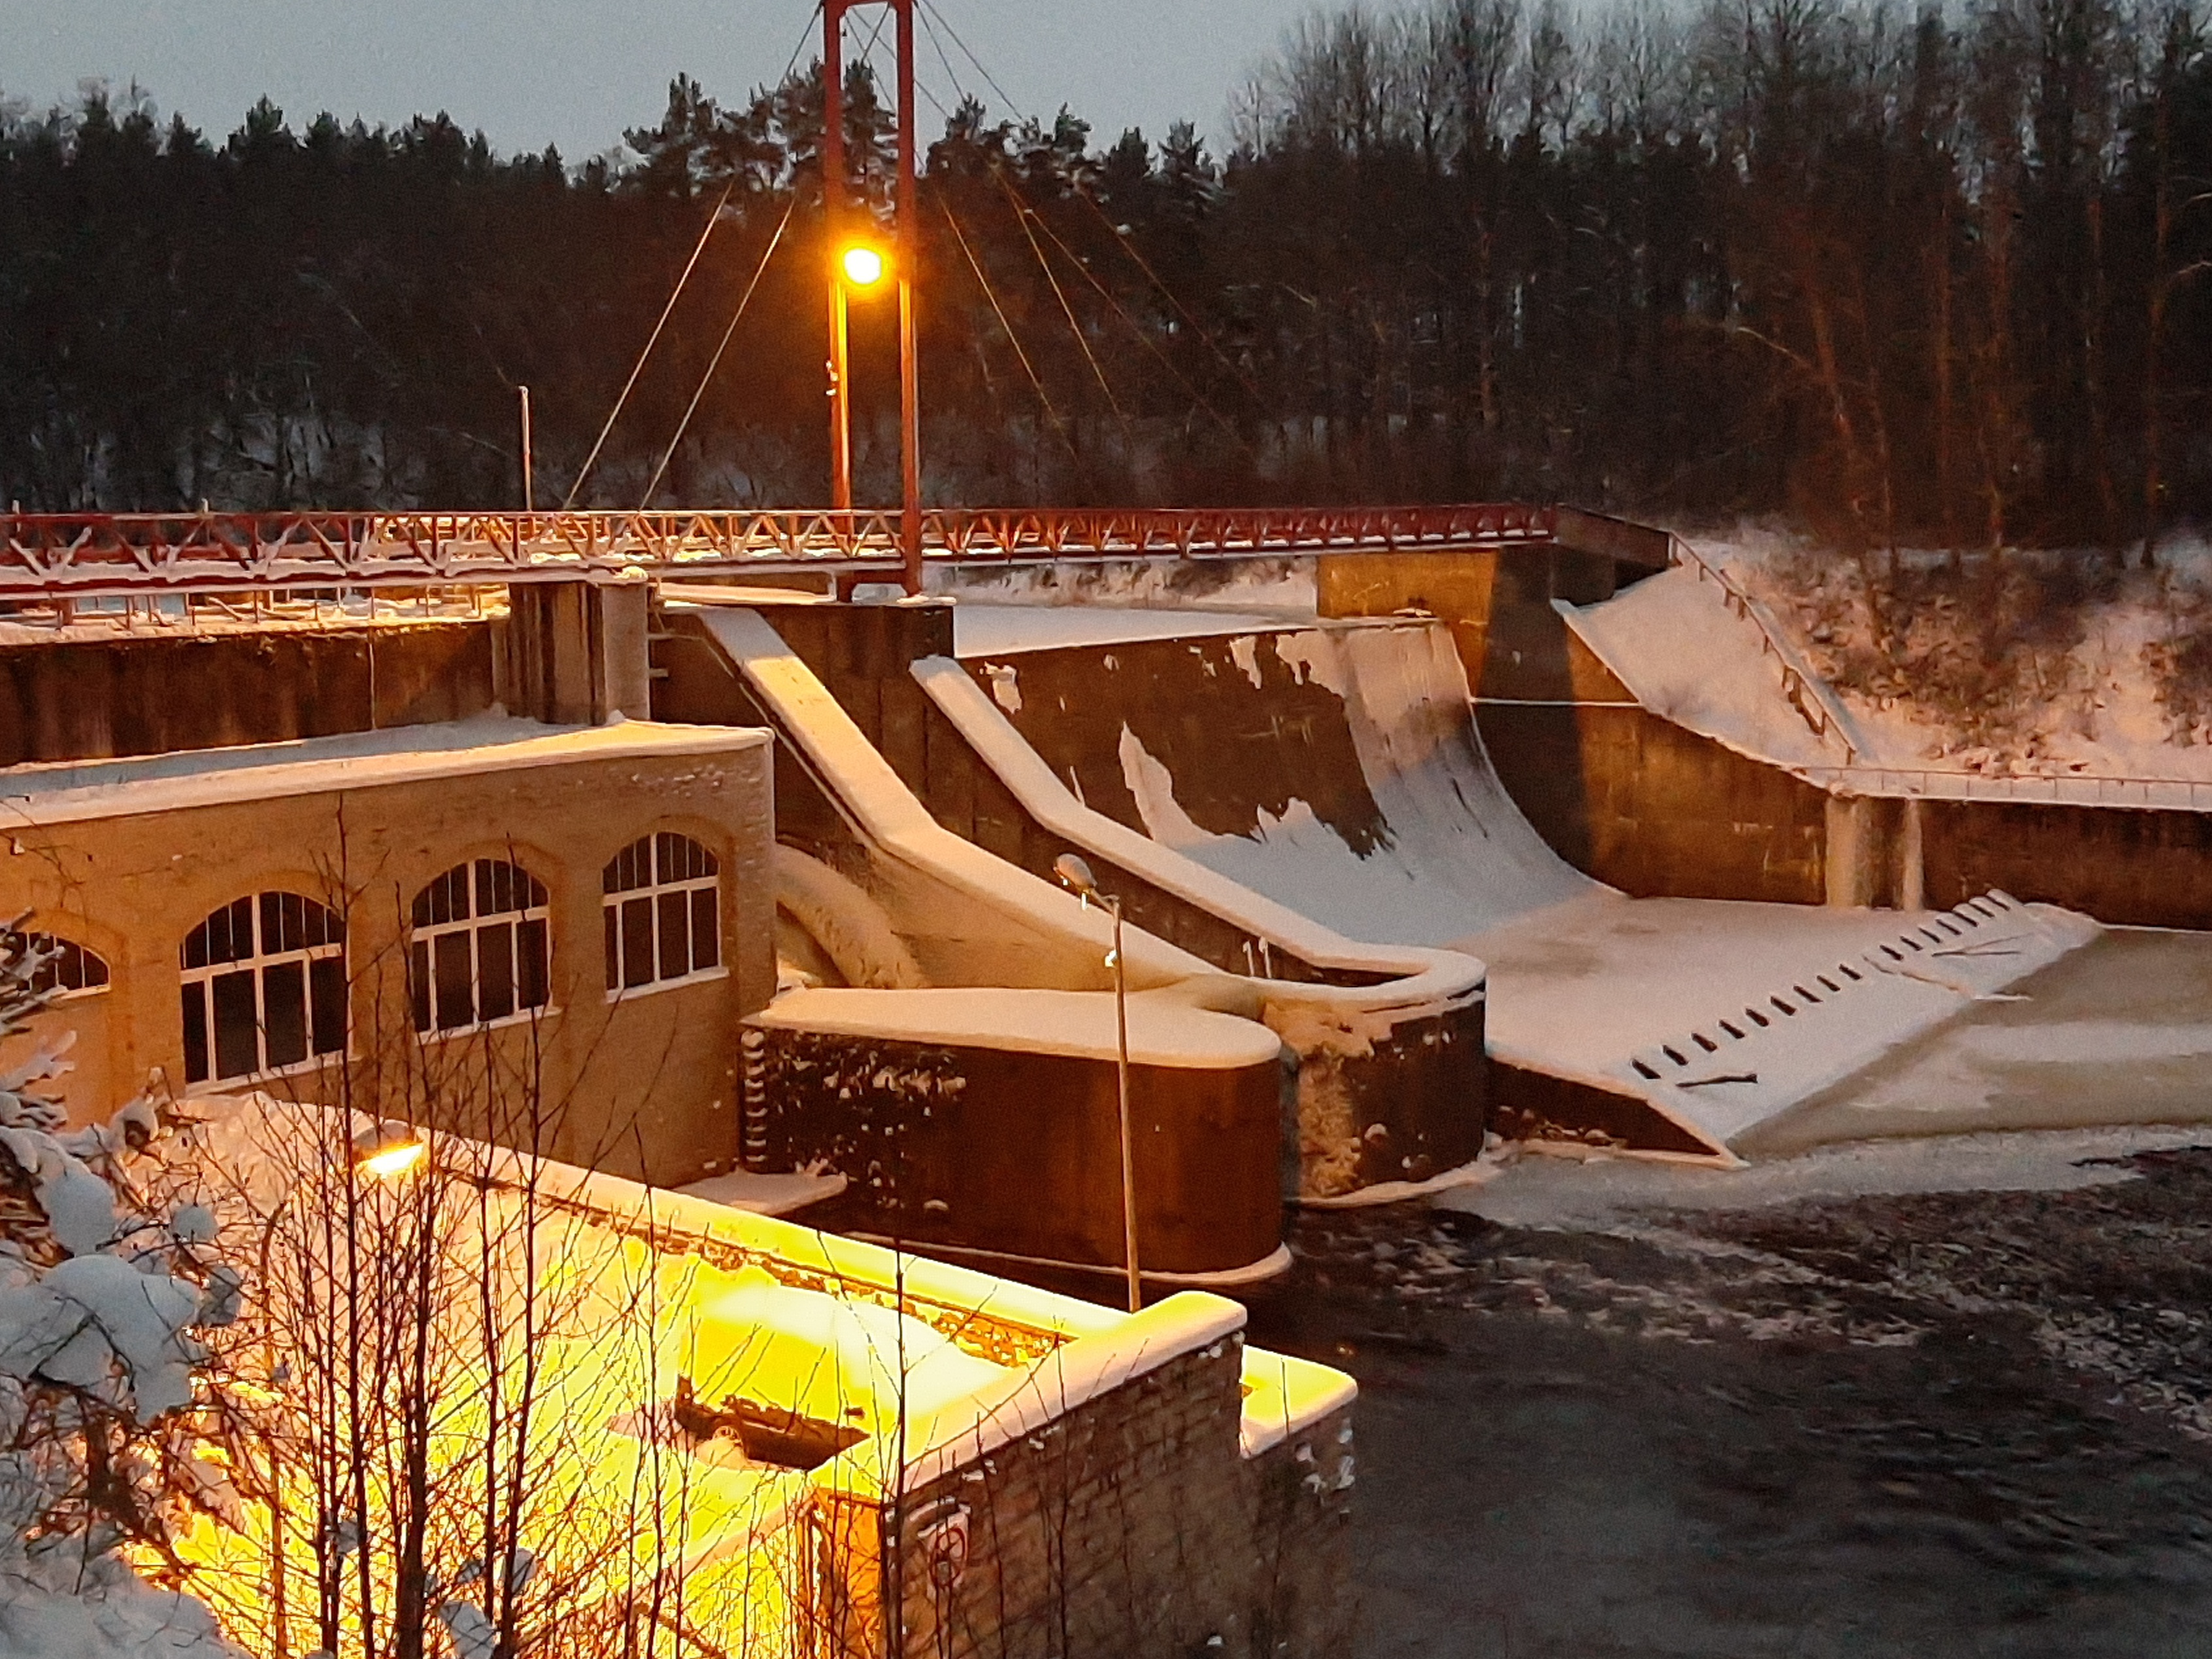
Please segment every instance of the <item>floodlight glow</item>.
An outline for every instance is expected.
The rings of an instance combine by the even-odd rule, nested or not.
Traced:
[[[842,273],[847,282],[857,288],[871,288],[882,281],[886,272],[886,261],[881,252],[872,246],[864,244],[850,246],[844,251],[840,262]]]
[[[428,1152],[427,1145],[419,1139],[385,1146],[362,1158],[359,1166],[365,1173],[380,1179],[390,1179],[403,1175],[420,1163]]]

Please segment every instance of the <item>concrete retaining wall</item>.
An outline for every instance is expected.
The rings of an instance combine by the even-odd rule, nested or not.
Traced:
[[[913,660],[951,653],[950,609],[941,606],[775,605],[767,611],[778,631],[945,828],[1019,868],[1045,878],[1068,843],[1042,828],[911,677]],[[1376,1183],[1425,1180],[1474,1159],[1484,1137],[1483,1004],[1478,1000],[1431,1018],[1411,1020],[1372,1039],[1365,1054],[1313,1059],[1301,1083],[1295,1155],[1331,1196]],[[1133,925],[1231,973],[1304,983],[1370,984],[1384,976],[1307,963],[1226,919],[1097,857],[1100,875],[1122,896]],[[656,657],[666,675],[656,683],[656,716],[671,720],[714,720],[756,717],[752,703],[731,703],[732,679],[692,623],[673,617]],[[834,806],[796,759],[792,744],[778,744],[778,835],[788,841],[836,846],[849,839]],[[1342,753],[1330,752],[1346,813],[1379,833],[1382,817],[1361,781],[1338,699],[1315,685],[1310,704],[1285,716],[1325,748],[1333,732]],[[1098,652],[1024,654],[1024,664],[1059,659],[1077,702],[1096,674]],[[1137,829],[1135,805],[1123,786],[1119,810],[1087,799]],[[1189,647],[1170,641],[1133,647],[1188,661]],[[1162,696],[1171,702],[1180,683],[1163,681]],[[1298,1169],[1291,1169],[1286,1189],[1299,1190]]]
[[[915,1244],[1060,1264],[1109,1265],[1123,1261],[1116,1073],[1113,1060],[769,1028],[757,1048],[748,1038],[748,1094],[757,1085],[769,1104],[766,1167],[787,1169],[819,1159],[848,1174],[852,1227]],[[1279,1174],[1282,1073],[1273,1062],[1222,1071],[1139,1065],[1130,1068],[1140,1265],[1167,1273],[1218,1272],[1264,1261],[1280,1243]]]
[[[0,767],[33,762],[125,757],[331,735],[459,719],[482,712],[495,702],[493,625],[489,622],[430,623],[335,629],[62,641],[0,647]]]
[[[1560,530],[1577,544],[1467,554],[1364,555],[1320,560],[1316,584],[1325,615],[1376,616],[1411,606],[1432,612],[1451,629],[1477,702],[1478,722],[1500,781],[1549,843],[1582,872],[1634,895],[1948,908],[1992,887],[2122,924],[2212,929],[2212,815],[2172,810],[1929,799],[1913,815],[1905,800],[1844,798],[1646,711],[1564,625],[1553,603],[1591,604],[1650,571],[1663,536],[1583,514]]]

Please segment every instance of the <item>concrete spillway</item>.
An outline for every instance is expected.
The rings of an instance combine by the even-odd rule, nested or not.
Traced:
[[[933,622],[927,611],[732,605],[672,611],[657,707],[672,716],[769,724],[778,735],[778,951],[788,984],[747,1037],[760,1087],[747,1079],[749,1168],[828,1162],[852,1179],[865,1224],[940,1249],[1078,1267],[1109,1265],[1119,1256],[1114,1126],[1115,1024],[1106,916],[1040,876],[1037,857],[1007,857],[952,830],[915,784],[944,783],[970,751],[950,725],[911,784],[879,748],[885,708],[906,701],[905,724],[930,706],[899,653],[896,678],[847,680],[840,699],[768,619],[833,618],[848,660],[857,635],[877,623]],[[1146,896],[1126,939],[1140,1220],[1146,1270],[1219,1281],[1278,1267],[1279,1179],[1296,1195],[1322,1201],[1430,1184],[1475,1158],[1482,1137],[1482,971],[1478,961],[1409,946],[1361,946],[1125,830],[1127,847],[1098,853],[1108,888]],[[1146,929],[1152,915],[1203,921],[1209,958]],[[875,733],[858,724],[847,702],[870,713]]]
[[[1601,890],[1547,847],[1501,787],[1468,712],[1465,679],[1448,633],[1426,623],[1376,622],[977,655],[967,659],[1020,735],[1086,805],[1228,878],[1355,939],[1447,947],[1540,908]]]
[[[1143,638],[1126,618],[1105,623],[1106,641],[1085,645],[1066,616],[1044,615],[1030,650],[1001,618],[957,678],[926,664],[916,675],[1034,813],[1060,785],[1086,809],[1353,938],[1451,947],[1489,962],[1492,1121],[1512,1133],[1620,1146],[1671,1156],[1729,1160],[1731,1142],[1968,1004],[2050,963],[2094,931],[2078,917],[1991,896],[1939,915],[1690,900],[1631,900],[1579,873],[1547,847],[1499,785],[1473,721],[1461,664],[1445,629],[1425,620],[1348,622],[1188,638]]]

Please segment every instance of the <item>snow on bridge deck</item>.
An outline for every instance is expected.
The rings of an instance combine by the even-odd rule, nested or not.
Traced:
[[[268,514],[0,514],[0,601],[46,600],[82,595],[436,585],[491,585],[594,578],[691,578],[829,570],[845,577],[896,575],[933,564],[1096,558],[1239,559],[1300,552],[1460,549],[1550,540],[1557,521],[1554,509],[1510,504],[1404,507],[1182,509],[927,509],[910,526],[898,511],[286,512]]]

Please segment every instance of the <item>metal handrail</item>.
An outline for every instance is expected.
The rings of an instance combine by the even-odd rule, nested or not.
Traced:
[[[835,568],[850,572],[898,569],[904,540],[902,515],[897,510],[561,513],[291,512],[268,514],[0,514],[0,601],[107,594],[496,583],[635,574],[694,577]],[[1551,540],[1556,509],[1515,503],[1437,507],[1183,509],[928,509],[921,514],[920,542],[925,560],[973,563],[1060,557],[1218,558],[1502,545]]]
[[[1700,580],[1710,580],[1722,589],[1724,606],[1753,625],[1759,635],[1762,654],[1774,657],[1780,672],[1785,698],[1817,737],[1838,743],[1844,751],[1846,764],[1856,763],[1859,751],[1838,714],[1830,703],[1823,684],[1796,665],[1794,653],[1778,636],[1751,596],[1723,568],[1711,563],[1678,535],[1668,533],[1671,560],[1693,568]]]
[[[2002,800],[2039,805],[2060,805],[2212,811],[2212,780],[2092,773],[1991,774],[1935,767],[1905,767],[1861,763],[1844,766],[1790,765],[1786,769],[1822,787],[1844,786],[1851,793],[1879,797]]]
[[[1708,562],[1681,538],[1669,534],[1672,557],[1722,588],[1725,605],[1759,630],[1763,654],[1775,657],[1789,701],[1816,734],[1841,744],[1847,757],[1842,764],[1788,764],[1784,769],[1824,787],[1844,787],[1852,793],[1874,796],[2014,800],[2027,803],[2212,810],[2212,781],[2087,772],[1991,774],[1937,767],[1899,767],[1864,761],[1833,708],[1825,685],[1796,665],[1790,647],[1778,637],[1746,589],[1723,568]]]

